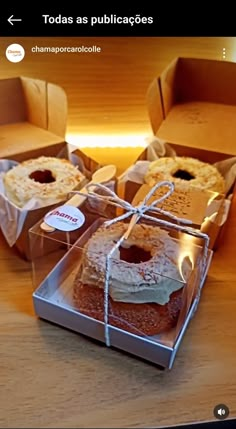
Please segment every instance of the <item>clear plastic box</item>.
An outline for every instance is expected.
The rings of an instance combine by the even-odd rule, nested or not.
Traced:
[[[86,211],[86,223],[81,228],[69,233],[58,231],[49,234],[42,231],[39,222],[29,231],[34,285],[33,301],[36,314],[41,318],[55,323],[102,342],[108,346],[117,348],[169,369],[172,367],[177,351],[187,327],[199,304],[201,289],[205,281],[212,257],[212,250],[204,252],[203,240],[171,227],[158,226],[158,218],[155,222],[141,220],[135,227],[149,232],[141,242],[138,236],[134,236],[134,228],[127,240],[123,240],[109,259],[104,246],[109,242],[109,250],[118,243],[121,233],[115,236],[111,234],[119,225],[123,225],[120,231],[124,231],[130,219],[124,222],[104,226],[107,217],[98,217],[97,213]],[[162,238],[162,244],[165,254],[152,242],[160,234]],[[90,243],[99,232],[101,248]],[[153,255],[149,252],[154,246]],[[143,283],[140,279],[141,274],[144,278]],[[140,256],[141,248],[144,253]]]

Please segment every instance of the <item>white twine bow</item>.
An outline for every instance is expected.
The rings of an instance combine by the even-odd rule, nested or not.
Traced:
[[[132,216],[130,223],[126,231],[114,245],[110,252],[106,255],[105,272],[104,297],[104,329],[106,346],[110,347],[109,322],[109,283],[111,267],[111,258],[117,248],[118,249],[123,241],[127,239],[134,225],[142,218],[152,221],[160,225],[189,234],[204,241],[201,274],[201,280],[204,275],[207,262],[209,239],[208,235],[189,226],[194,223],[190,220],[180,218],[156,206],[158,205],[170,196],[174,191],[174,183],[167,181],[163,181],[156,184],[145,197],[142,203],[137,206],[134,206],[128,202],[122,199],[113,191],[104,185],[98,183],[88,184],[87,187],[88,192],[87,197],[105,201],[110,204],[126,210],[127,212],[113,219],[104,222],[104,225],[108,227],[113,224]],[[148,201],[155,193],[158,189],[164,186],[170,188],[165,194],[158,198],[148,205]],[[145,214],[149,211],[154,213],[163,215],[176,222],[176,223]],[[108,195],[100,195],[95,191],[100,188]],[[200,297],[201,291],[199,287],[196,299],[197,301],[196,308]],[[74,191],[74,193],[85,196],[78,191]],[[90,186],[92,190],[89,192]]]
[[[142,203],[138,206],[134,206],[128,202],[122,199],[113,191],[109,188],[104,185],[98,183],[88,184],[87,187],[88,193],[88,197],[99,199],[105,201],[114,206],[125,209],[128,212],[116,218],[106,222],[107,225],[123,220],[134,214],[137,215],[137,221],[142,217],[151,220],[155,220],[157,219],[145,214],[148,210],[149,211],[155,212],[166,216],[174,220],[183,224],[192,224],[192,221],[185,219],[179,218],[172,214],[156,206],[156,205],[161,203],[171,195],[174,191],[174,183],[167,181],[163,181],[156,184],[145,197]],[[169,190],[163,195],[155,200],[151,204],[147,204],[149,200],[158,189],[165,186],[169,187]],[[105,191],[107,195],[101,195],[97,193],[95,188]],[[81,192],[74,191],[79,194]],[[93,190],[89,191],[90,187]]]

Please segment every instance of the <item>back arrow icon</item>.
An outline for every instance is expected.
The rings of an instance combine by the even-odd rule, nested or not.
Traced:
[[[15,15],[13,15],[8,18],[8,22],[12,25],[14,25],[14,21],[22,21],[22,19],[17,19],[12,17]]]

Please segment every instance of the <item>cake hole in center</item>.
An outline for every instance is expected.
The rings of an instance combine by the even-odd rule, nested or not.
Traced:
[[[121,246],[119,247],[120,255],[120,259],[126,262],[138,264],[142,262],[145,262],[151,259],[151,254],[150,252],[143,249],[134,245],[130,246],[132,247],[126,248]]]
[[[49,170],[36,170],[29,175],[30,179],[31,179],[37,182],[42,183],[51,183],[55,181],[55,179],[53,176],[51,171]]]
[[[176,171],[173,175],[173,177],[188,181],[189,181],[195,178],[195,176],[194,176],[190,173],[184,170],[179,169],[179,170]]]

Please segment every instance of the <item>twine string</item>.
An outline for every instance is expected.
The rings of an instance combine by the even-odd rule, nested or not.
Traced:
[[[202,262],[200,265],[200,279],[201,281],[206,269],[209,243],[209,239],[208,235],[192,227],[193,222],[190,220],[178,217],[167,211],[156,206],[166,200],[174,191],[174,183],[167,181],[163,181],[158,183],[152,188],[139,205],[135,206],[122,199],[111,189],[100,183],[87,184],[87,197],[105,202],[114,206],[124,209],[125,213],[110,220],[104,222],[104,226],[108,227],[118,222],[126,219],[132,216],[128,229],[133,227],[141,218],[151,221],[162,226],[186,233],[193,236],[193,237],[202,239],[204,243],[203,248],[203,253]],[[106,257],[105,266],[104,301],[104,333],[106,345],[109,347],[111,343],[110,339],[109,324],[109,293],[111,266],[111,258],[115,251],[128,236],[125,232],[114,245]],[[149,200],[161,186],[169,188],[163,195],[157,198],[148,205]],[[169,220],[163,219],[149,215],[147,212],[166,216]],[[199,286],[196,298],[197,302],[197,306],[200,299],[201,289]],[[78,191],[71,192],[84,196],[84,194]],[[103,191],[103,195],[96,193],[99,189]]]

